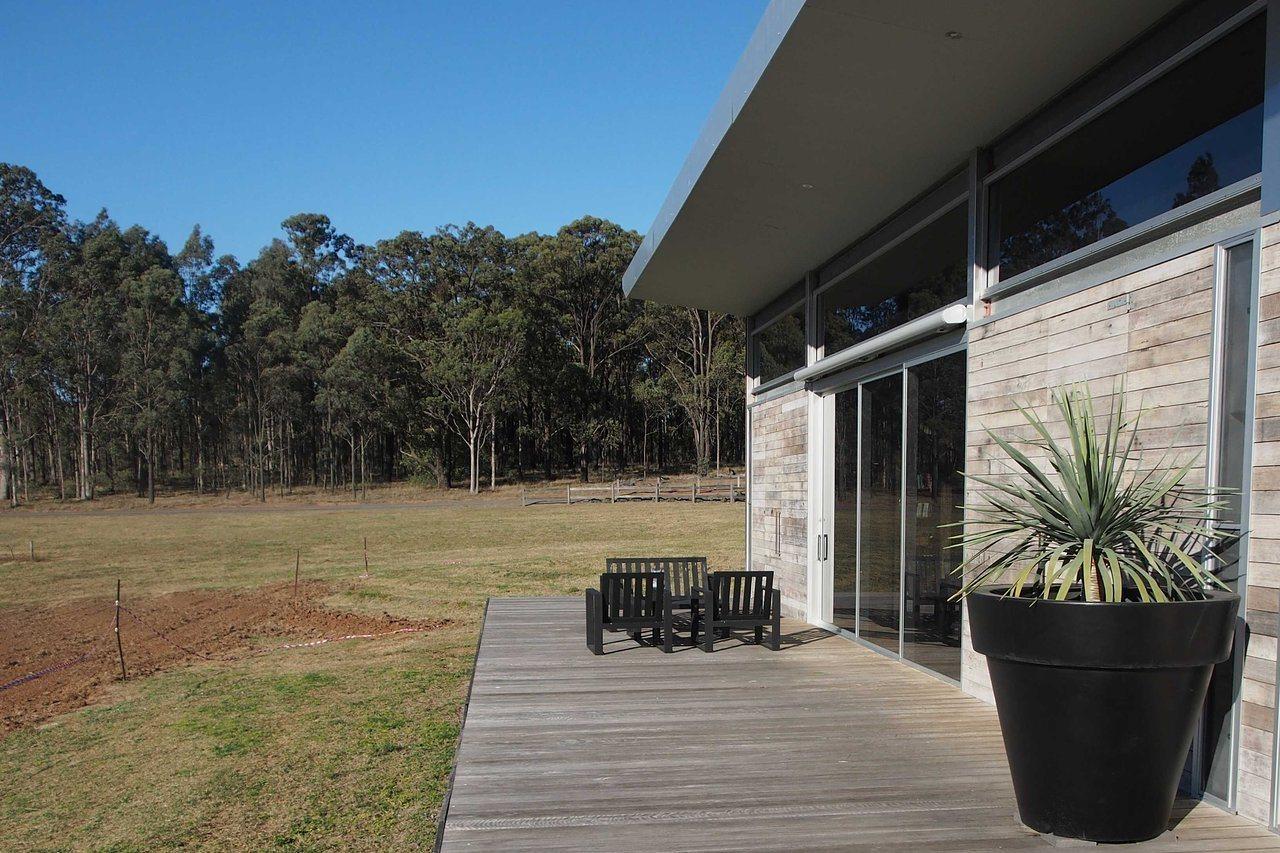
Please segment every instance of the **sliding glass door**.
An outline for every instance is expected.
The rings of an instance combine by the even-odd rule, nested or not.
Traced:
[[[906,452],[904,625],[902,654],[906,658],[958,681],[960,677],[961,604],[953,599],[961,584],[955,572],[962,558],[959,549],[949,547],[949,538],[960,531],[950,526],[962,520],[965,423],[965,354],[960,352],[907,368],[906,418],[908,447]]]
[[[859,467],[861,474],[858,561],[858,637],[896,653],[899,648],[902,599],[901,591],[903,406],[903,380],[901,372],[861,385],[861,441]]]
[[[830,452],[833,489],[831,591],[832,623],[867,643],[958,681],[960,672],[960,607],[951,598],[958,588],[953,573],[960,555],[946,543],[954,531],[944,526],[960,519],[963,485],[965,406],[965,353],[960,351],[870,378],[834,395],[835,430]]]

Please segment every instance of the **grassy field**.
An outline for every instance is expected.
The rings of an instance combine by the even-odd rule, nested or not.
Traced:
[[[326,603],[336,608],[422,619],[449,618],[450,626],[428,633],[307,648],[230,663],[202,662],[113,686],[93,705],[0,738],[0,848],[137,850],[185,846],[219,849],[417,849],[433,844],[435,817],[447,782],[484,601],[489,596],[579,594],[608,556],[632,553],[707,553],[713,568],[742,564],[742,506],[651,504],[521,508],[502,503],[457,501],[421,508],[301,508],[153,513],[0,513],[0,610],[110,598],[119,576],[127,599],[196,588],[249,588],[292,579],[295,549],[301,552],[303,578],[325,580],[334,591]],[[370,576],[363,580],[363,538],[368,537]],[[37,562],[24,560],[30,540],[36,545]]]

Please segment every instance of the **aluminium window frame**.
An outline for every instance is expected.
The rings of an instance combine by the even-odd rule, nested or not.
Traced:
[[[1245,445],[1242,449],[1241,467],[1240,526],[1247,532],[1251,510],[1255,404],[1261,258],[1263,244],[1261,228],[1248,228],[1216,242],[1214,248],[1210,344],[1209,397],[1204,464],[1206,489],[1218,489],[1219,464],[1222,451],[1223,398],[1226,366],[1224,349],[1227,325],[1227,256],[1230,249],[1243,245],[1252,245],[1249,302],[1251,310],[1247,344],[1248,364],[1244,366],[1245,388]],[[1200,798],[1228,811],[1235,811],[1238,803],[1242,715],[1241,711],[1242,693],[1237,682],[1228,723],[1232,727],[1231,748],[1227,757],[1227,796],[1225,800],[1203,789],[1204,731],[1203,720],[1198,720],[1191,753],[1192,781]],[[1247,614],[1249,552],[1249,538],[1246,534],[1238,544],[1238,561],[1244,570],[1239,577],[1240,615]],[[1246,654],[1241,646],[1235,677],[1242,680]],[[1276,795],[1272,793],[1268,825],[1274,828],[1276,816]],[[1280,759],[1276,754],[1276,734],[1272,732],[1272,765]]]
[[[753,395],[760,394],[787,384],[793,380],[795,373],[809,363],[809,305],[807,277],[791,286],[758,312],[747,319],[746,340],[747,371],[751,384],[750,390]],[[757,360],[759,354],[758,335],[782,319],[794,313],[800,309],[805,338],[806,348],[805,364],[762,383],[759,375]]]

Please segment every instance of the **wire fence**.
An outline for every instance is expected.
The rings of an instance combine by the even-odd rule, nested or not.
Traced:
[[[79,655],[31,672],[0,684],[0,693],[73,667],[107,651],[102,642],[115,635],[117,622],[114,618],[94,641],[95,645]],[[361,639],[376,639],[396,635],[426,632],[432,629],[434,625],[403,627],[380,632],[360,633],[295,642],[251,651],[249,656],[255,656],[283,651],[321,646],[331,643]],[[108,606],[114,611],[118,606],[119,611],[167,643],[185,654],[207,661],[216,660],[207,654],[180,642],[128,607],[117,601]]]

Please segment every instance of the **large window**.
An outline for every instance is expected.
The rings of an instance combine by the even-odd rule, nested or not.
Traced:
[[[806,363],[806,339],[803,304],[767,325],[754,334],[755,363],[756,373],[761,383],[766,383],[804,367]]]
[[[991,186],[989,262],[995,277],[1005,280],[1260,172],[1265,39],[1265,20],[1260,15],[1212,44],[996,182]]]
[[[820,294],[826,356],[966,297],[968,292],[967,206],[961,203],[875,258]]]

